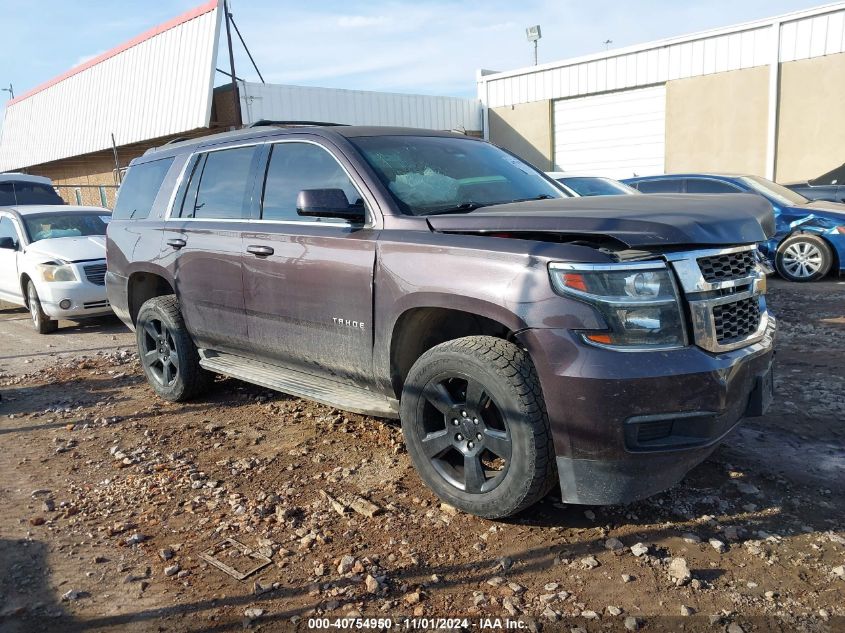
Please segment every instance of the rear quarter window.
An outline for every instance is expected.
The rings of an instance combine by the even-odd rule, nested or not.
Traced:
[[[43,205],[58,205],[65,204],[64,200],[55,192],[52,186],[43,184],[24,181],[18,182],[9,182],[0,184],[0,206]]]
[[[637,189],[644,193],[681,193],[682,180],[663,180],[641,181],[637,183]]]
[[[727,183],[710,179],[688,179],[686,185],[686,193],[739,193],[742,191],[739,188]]]
[[[130,168],[120,188],[112,219],[117,220],[131,219],[135,220],[147,218],[151,211],[153,204],[166,175],[174,160],[173,157],[135,165]]]

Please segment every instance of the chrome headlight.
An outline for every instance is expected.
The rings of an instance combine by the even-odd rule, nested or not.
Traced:
[[[586,302],[595,308],[607,324],[607,329],[600,331],[582,331],[581,335],[585,341],[592,344],[621,350],[678,348],[686,344],[684,321],[677,290],[670,272],[662,261],[624,264],[587,264],[553,263],[549,266],[552,284],[558,293]]]
[[[51,262],[36,265],[36,269],[41,279],[46,282],[69,282],[78,281],[74,268],[71,266]]]

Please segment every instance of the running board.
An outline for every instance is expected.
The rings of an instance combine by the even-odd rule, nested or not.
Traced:
[[[343,410],[362,414],[388,418],[398,418],[399,401],[366,390],[290,368],[278,366],[234,355],[206,350],[200,350],[200,364],[204,369],[295,396],[311,400]]]

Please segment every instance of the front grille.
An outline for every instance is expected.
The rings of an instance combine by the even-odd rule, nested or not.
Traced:
[[[104,301],[88,302],[83,304],[84,309],[91,309],[108,307],[110,303],[106,300],[102,300]]]
[[[676,275],[689,312],[688,330],[694,343],[708,352],[717,353],[729,351],[753,344],[763,339],[771,323],[763,294],[765,285],[762,271],[757,268],[758,256],[754,246],[727,249],[710,249],[666,254],[666,258],[670,263]]]
[[[83,267],[86,277],[92,284],[103,286],[107,267],[106,264],[95,264],[91,265],[87,265]]]
[[[749,277],[754,273],[756,263],[753,249],[743,251],[698,258],[697,262],[705,281],[711,283],[741,279]]]
[[[713,306],[713,317],[717,342],[721,345],[728,344],[745,338],[757,331],[760,321],[759,299],[754,296],[731,303]]]

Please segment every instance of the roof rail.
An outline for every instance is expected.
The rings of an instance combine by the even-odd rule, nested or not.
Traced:
[[[161,147],[172,144],[188,140],[190,140],[190,137],[177,137],[167,141],[160,146]]]
[[[343,124],[331,122],[309,121],[296,121],[272,120],[262,119],[244,126],[247,128],[266,126],[289,127],[299,127],[304,126],[311,127],[315,126],[324,127],[345,126],[347,124]]]

